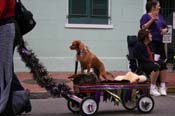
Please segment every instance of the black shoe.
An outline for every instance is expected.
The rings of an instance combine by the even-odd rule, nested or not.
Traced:
[[[12,111],[7,111],[9,112],[5,111],[2,113],[0,113],[0,116],[16,116],[14,112]]]
[[[30,91],[28,90],[26,90],[28,98],[25,104],[25,105],[24,109],[25,113],[31,112],[32,110],[32,108],[30,100]]]
[[[32,108],[31,103],[29,98],[28,101],[27,101],[25,106],[24,109],[25,113],[28,113],[32,111]]]

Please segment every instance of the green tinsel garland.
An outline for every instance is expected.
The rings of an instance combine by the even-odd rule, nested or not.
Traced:
[[[51,95],[56,96],[64,95],[67,94],[71,94],[70,87],[69,88],[66,84],[62,83],[64,84],[58,84],[54,82],[52,77],[49,74],[46,68],[40,63],[39,59],[38,59],[33,51],[28,49],[24,43],[24,41],[22,44],[18,45],[18,51],[20,55],[22,60],[31,71],[31,72],[33,75],[33,79],[36,80],[36,81],[40,86],[45,88],[48,91],[50,91]]]

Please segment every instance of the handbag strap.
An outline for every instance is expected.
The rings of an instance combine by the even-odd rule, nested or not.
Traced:
[[[17,2],[20,3],[21,3],[21,0],[16,0],[16,4]]]

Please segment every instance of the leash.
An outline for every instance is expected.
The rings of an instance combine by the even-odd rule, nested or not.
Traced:
[[[75,63],[75,70],[74,74],[77,74],[78,66],[78,60],[76,60]]]

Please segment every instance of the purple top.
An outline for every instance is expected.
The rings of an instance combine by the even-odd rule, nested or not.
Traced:
[[[152,37],[152,41],[157,42],[162,42],[162,38],[163,36],[161,34],[161,29],[168,27],[167,26],[165,21],[163,17],[164,16],[159,15],[159,19],[154,21],[148,29],[151,31]],[[151,16],[147,13],[143,15],[140,20],[140,28],[151,19]]]

